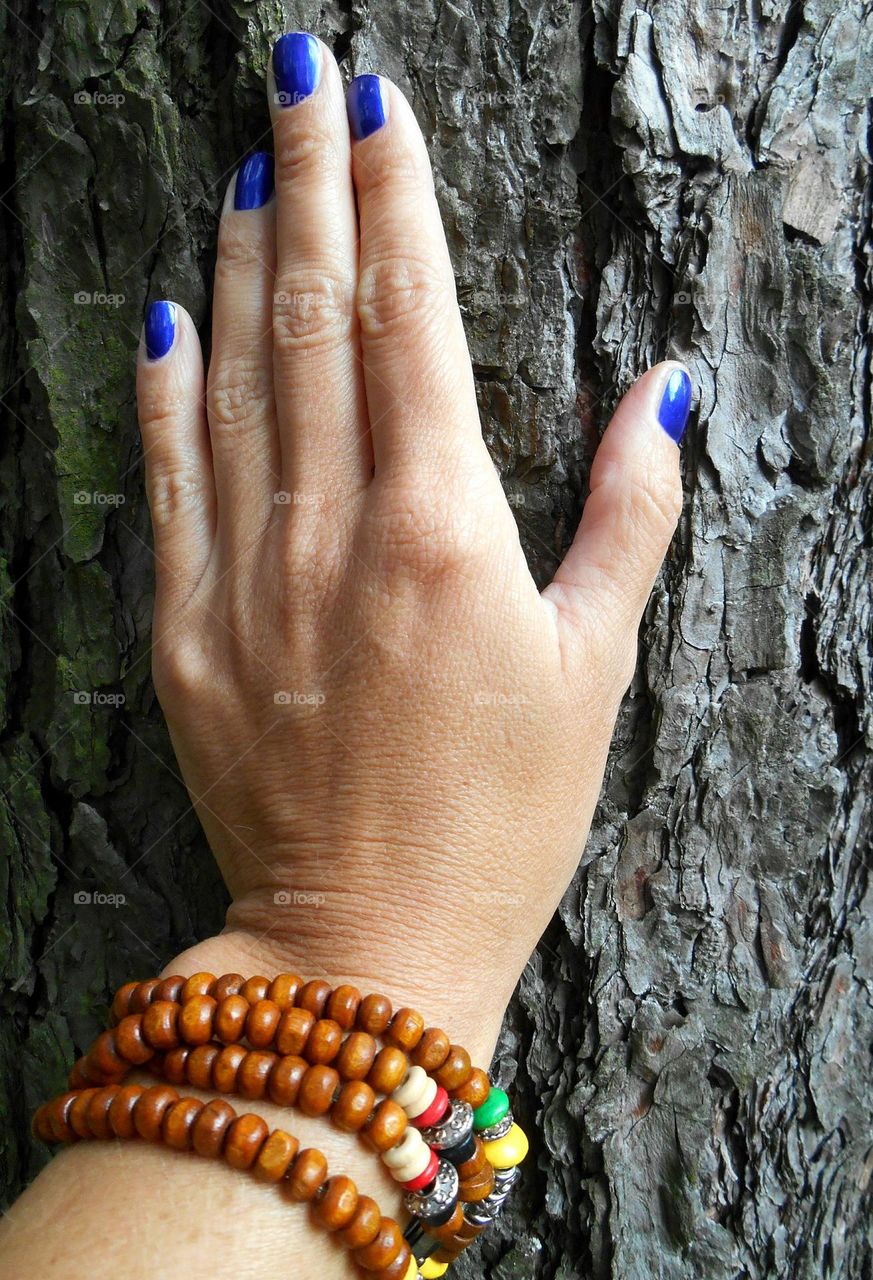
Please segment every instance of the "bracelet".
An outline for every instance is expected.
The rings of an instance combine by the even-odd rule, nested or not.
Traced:
[[[440,1028],[427,1028],[415,1009],[394,1010],[387,997],[284,973],[273,979],[200,973],[189,978],[173,977],[123,985],[113,998],[111,1023],[69,1073],[70,1090],[36,1111],[33,1133],[46,1143],[116,1138],[145,1140],[227,1161],[231,1167],[250,1170],[260,1181],[278,1184],[291,1201],[310,1202],[313,1221],[336,1235],[371,1280],[428,1280],[439,1275],[497,1217],[517,1177],[529,1143],[510,1112],[509,1099]],[[297,1107],[308,1116],[328,1116],[335,1128],[359,1135],[402,1187],[410,1219],[404,1230],[344,1175],[329,1177],[324,1155],[312,1147],[300,1151],[298,1139],[252,1113],[240,1115],[222,1098],[206,1103],[178,1094],[175,1084]],[[121,1083],[131,1069],[147,1069],[165,1083],[151,1087]]]

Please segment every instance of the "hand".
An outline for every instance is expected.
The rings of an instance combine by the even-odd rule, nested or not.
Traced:
[[[157,558],[154,677],[184,778],[233,897],[228,927],[274,968],[295,966],[306,975],[349,976],[415,1004],[487,1058],[515,982],[578,863],[597,797],[617,709],[634,669],[638,622],[682,507],[678,448],[689,407],[690,381],[675,363],[651,369],[625,396],[598,449],[579,533],[552,583],[541,595],[528,572],[514,522],[480,432],[472,373],[424,142],[403,94],[382,78],[361,77],[350,86],[348,121],[340,74],[329,49],[305,35],[280,40],[269,85],[276,163],[273,199],[267,158],[250,158],[230,186],[221,219],[208,382],[194,325],[180,305],[154,304],[138,366],[138,396]]]

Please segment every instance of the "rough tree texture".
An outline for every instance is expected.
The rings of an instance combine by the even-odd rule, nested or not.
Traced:
[[[274,36],[291,25],[317,30],[352,71],[382,69],[410,93],[433,155],[488,436],[538,579],[547,580],[576,525],[593,447],[618,395],[649,363],[670,353],[688,360],[701,393],[684,455],[687,501],[681,527],[643,625],[639,671],[622,713],[601,806],[578,875],[519,988],[497,1061],[535,1135],[534,1167],[504,1230],[459,1268],[461,1276],[719,1280],[735,1277],[871,1277],[873,961],[868,839],[871,743],[869,373],[865,312],[871,283],[866,97],[873,63],[862,4],[603,0],[405,0],[287,4],[176,0],[13,0],[0,8],[5,34],[2,217],[4,443],[2,524],[4,724],[1,1146],[10,1196],[47,1158],[28,1138],[28,1113],[102,1024],[109,989],[221,925],[224,895],[178,777],[148,675],[152,573],[131,365],[146,298],[174,296],[206,325],[218,205],[233,164],[267,129],[261,74]],[[124,894],[124,906],[75,900],[80,894]]]

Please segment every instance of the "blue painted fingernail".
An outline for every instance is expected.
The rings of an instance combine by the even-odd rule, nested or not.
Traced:
[[[384,92],[380,76],[371,74],[366,74],[355,77],[350,84],[347,93],[347,109],[353,135],[356,140],[362,140],[376,131],[385,124],[388,114],[387,96]]]
[[[276,83],[276,103],[282,107],[292,106],[310,96],[318,87],[321,71],[321,49],[319,43],[312,35],[302,32],[292,32],[282,36],[274,46],[272,57],[273,67]]]
[[[173,302],[160,300],[151,303],[146,314],[145,325],[145,340],[147,356],[151,360],[160,359],[170,351],[174,341],[176,326],[176,306]]]
[[[257,152],[248,156],[238,171],[235,185],[234,206],[235,210],[251,210],[261,208],[270,198],[274,189],[274,169],[273,158],[269,153]]]
[[[692,390],[690,377],[684,369],[676,369],[670,374],[663,392],[658,414],[658,420],[669,436],[679,445],[682,438],[689,418]]]

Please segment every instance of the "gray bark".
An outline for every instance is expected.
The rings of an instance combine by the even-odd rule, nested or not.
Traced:
[[[868,10],[856,1],[763,4],[551,0],[326,4],[105,0],[62,5],[14,0],[0,8],[5,37],[1,271],[7,311],[2,338],[2,730],[3,1026],[0,1035],[0,1144],[9,1198],[47,1157],[27,1136],[30,1108],[62,1084],[65,1064],[99,1030],[110,988],[220,927],[225,896],[178,775],[148,676],[152,579],[131,366],[146,298],[173,296],[206,321],[219,201],[232,165],[266,130],[262,75],[273,37],[288,26],[311,28],[333,45],[347,71],[382,70],[408,91],[431,149],[489,439],[538,581],[547,581],[576,526],[592,451],[619,393],[656,358],[681,356],[693,370],[700,400],[684,449],[686,511],[642,626],[639,671],[621,713],[603,795],[583,863],[511,1006],[496,1065],[534,1136],[532,1168],[504,1226],[458,1266],[460,1276],[715,1280],[735,1277],[870,1280],[871,1236],[873,977],[869,832],[871,719],[870,216],[867,95],[873,67]],[[96,895],[124,894],[124,906],[95,902]]]

